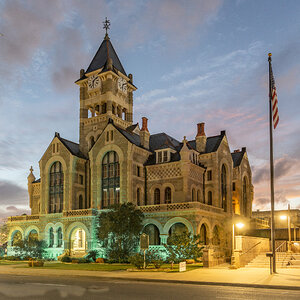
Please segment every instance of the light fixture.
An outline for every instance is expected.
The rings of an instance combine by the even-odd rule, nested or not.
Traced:
[[[286,220],[287,218],[287,216],[285,215],[281,215],[280,218],[282,220]]]
[[[242,223],[238,223],[235,225],[239,228],[243,228],[244,226],[244,224]]]

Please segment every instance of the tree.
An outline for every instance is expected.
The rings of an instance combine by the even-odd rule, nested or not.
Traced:
[[[0,245],[2,245],[6,243],[7,243],[8,237],[8,227],[6,222],[0,225]]]
[[[101,244],[105,249],[109,259],[113,261],[122,262],[127,262],[131,254],[134,253],[138,245],[140,233],[143,227],[142,222],[144,217],[143,213],[139,210],[131,203],[124,203],[122,204],[118,204],[111,206],[110,210],[106,212],[102,212],[99,217],[98,236]]]
[[[200,235],[193,235],[190,233],[184,232],[180,234],[174,234],[168,237],[168,244],[164,244],[165,249],[167,253],[168,260],[174,262],[178,262],[183,261],[187,259],[194,259],[195,261],[202,256],[203,243],[200,239]]]
[[[45,248],[47,247],[47,243],[45,241],[32,238],[33,239],[24,240],[20,240],[16,242],[14,249],[16,256],[19,256],[23,258],[25,257],[29,257],[37,259],[41,259],[44,257],[45,253]]]

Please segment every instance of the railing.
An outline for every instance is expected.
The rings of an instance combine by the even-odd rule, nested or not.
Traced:
[[[26,215],[22,216],[14,216],[8,217],[8,221],[12,222],[19,221],[32,221],[39,220],[39,216],[37,215]]]
[[[275,249],[275,252],[286,252],[287,250],[287,243],[288,242],[284,241]]]
[[[262,243],[261,242],[261,241],[257,243],[251,247],[246,251],[240,254],[240,256],[244,255],[248,253],[252,250],[257,246]]]
[[[89,216],[93,216],[97,215],[97,211],[93,209],[81,209],[79,210],[74,210],[64,211],[63,213],[63,217],[72,217]]]
[[[183,203],[162,204],[157,205],[153,205],[139,206],[139,208],[142,212],[146,213],[155,212],[171,211],[182,210],[191,210],[189,209],[196,210],[203,210],[211,212],[219,213],[223,213],[223,209],[209,205],[198,202],[185,202]]]

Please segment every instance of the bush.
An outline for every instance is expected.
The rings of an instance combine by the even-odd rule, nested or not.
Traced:
[[[79,259],[71,259],[72,264],[78,264],[79,263]]]
[[[98,255],[98,251],[96,250],[93,250],[89,251],[89,252],[86,257],[88,259],[92,259],[95,263]]]
[[[96,261],[96,263],[104,263],[104,259],[102,258],[97,258]]]
[[[141,253],[136,253],[136,254],[132,256],[129,258],[129,262],[136,267],[136,268],[141,269],[144,267],[144,255],[140,254]],[[146,256],[146,267],[148,266],[150,261],[149,261]]]
[[[79,262],[77,263],[90,263],[91,262],[90,259],[84,258],[80,258],[76,260]]]
[[[8,256],[4,259],[11,261],[21,261],[21,257],[17,256]]]
[[[72,258],[71,260],[70,256],[66,255],[61,258],[61,262],[72,262]]]
[[[161,257],[160,252],[153,250],[151,250],[146,252],[146,259],[153,264],[156,269],[159,269],[164,262],[164,261]]]

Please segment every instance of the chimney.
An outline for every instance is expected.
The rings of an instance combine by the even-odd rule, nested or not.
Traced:
[[[240,151],[240,149],[236,149],[235,151],[234,149],[234,153],[239,153]]]
[[[140,138],[141,146],[147,149],[149,149],[149,145],[150,135],[149,131],[147,127],[148,119],[146,117],[142,117],[142,127],[140,131]]]
[[[197,124],[197,134],[195,140],[196,138],[196,149],[197,151],[202,153],[205,152],[206,146],[206,140],[207,140],[204,129],[205,123],[202,122]]]

